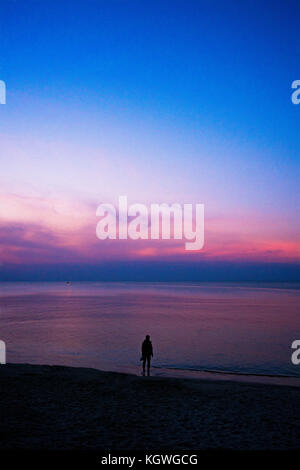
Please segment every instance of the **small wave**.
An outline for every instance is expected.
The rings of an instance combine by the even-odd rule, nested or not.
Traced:
[[[152,366],[153,368],[158,369],[176,370],[190,372],[202,372],[229,375],[252,376],[256,377],[260,377],[291,378],[300,378],[299,376],[295,375],[281,374],[261,373],[247,372],[243,372],[235,370],[227,370],[209,369],[205,368],[201,369],[197,368],[187,368],[172,366]]]

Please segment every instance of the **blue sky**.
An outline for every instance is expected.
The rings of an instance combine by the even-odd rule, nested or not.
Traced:
[[[4,195],[68,198],[89,204],[114,201],[119,194],[127,194],[133,202],[204,202],[208,219],[221,218],[227,227],[235,217],[234,236],[241,233],[245,217],[258,227],[250,237],[252,243],[265,237],[273,248],[289,242],[289,252],[297,259],[294,244],[299,228],[298,196],[300,140],[299,135],[300,107],[291,104],[291,82],[300,78],[299,59],[300,5],[298,1],[148,1],[17,1],[3,0],[0,7],[0,25],[2,45],[0,57],[0,78],[7,84],[7,104],[0,107],[0,135],[3,145],[0,155],[3,169],[0,180]],[[40,223],[40,211],[38,216],[29,223]]]

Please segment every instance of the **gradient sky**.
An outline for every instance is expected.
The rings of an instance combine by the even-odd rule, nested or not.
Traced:
[[[0,79],[7,83],[7,105],[0,105],[0,279],[59,279],[63,276],[78,279],[104,279],[109,266],[114,279],[227,279],[299,279],[299,220],[298,198],[300,142],[300,107],[291,103],[291,82],[300,78],[300,1],[131,1],[1,0],[0,5],[0,30],[1,34]],[[205,248],[200,253],[187,253],[179,241],[101,241],[96,238],[96,208],[102,202],[116,203],[119,195],[127,195],[130,202],[149,204],[154,202],[204,203],[206,212]]]

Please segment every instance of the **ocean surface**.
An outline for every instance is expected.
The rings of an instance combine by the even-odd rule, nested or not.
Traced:
[[[300,283],[255,284],[251,283],[84,283],[17,283],[0,283],[0,339],[6,341],[7,353],[7,362],[22,363],[68,365],[82,367],[93,367],[105,370],[140,371],[140,345],[146,334],[151,334],[154,351],[153,366],[164,368],[190,370],[208,370],[249,374],[285,375],[300,377],[300,367],[291,363],[291,344],[296,339],[300,339]]]

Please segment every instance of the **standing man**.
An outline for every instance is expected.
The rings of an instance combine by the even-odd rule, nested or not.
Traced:
[[[153,350],[152,343],[150,340],[150,336],[148,335],[146,335],[146,337],[142,344],[142,356],[141,360],[143,361],[143,376],[145,376],[145,367],[147,361],[147,375],[150,376],[150,367],[151,357],[153,357]]]

